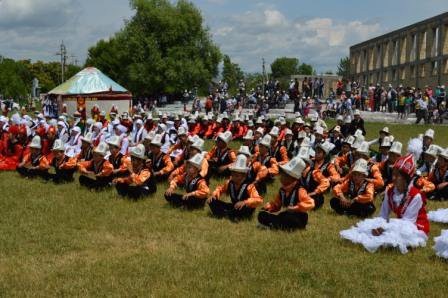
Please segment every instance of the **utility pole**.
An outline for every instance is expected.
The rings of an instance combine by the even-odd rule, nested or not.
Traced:
[[[265,83],[266,75],[265,64],[265,60],[263,56],[262,61],[262,74],[263,80],[262,84],[263,84],[262,88],[263,92],[263,97],[265,93]]]
[[[65,82],[64,81],[65,75],[65,71],[67,60],[67,52],[66,45],[65,47],[63,40],[60,46],[60,51],[55,54],[58,56],[60,56],[61,62],[61,83]]]

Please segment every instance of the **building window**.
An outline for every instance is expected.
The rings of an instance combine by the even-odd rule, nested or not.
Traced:
[[[448,59],[445,59],[444,62],[443,72],[444,74],[448,74]]]
[[[397,81],[398,77],[396,68],[395,70],[394,68],[392,71],[392,81]]]
[[[434,61],[432,62],[431,63],[431,74],[432,76],[436,76],[438,73],[438,61]]]
[[[411,78],[415,78],[416,76],[416,69],[415,65],[411,65],[410,68],[410,74]]]
[[[433,39],[431,51],[431,56],[434,57],[438,56],[439,48],[439,28],[437,27],[432,29]]]
[[[388,67],[389,65],[389,44],[387,41],[384,45],[383,50],[384,48],[383,55],[383,67]]]
[[[402,80],[402,81],[406,79],[406,71],[405,67],[402,67],[400,70],[400,80]]]
[[[426,59],[427,55],[426,54],[427,34],[426,30],[421,36],[420,46],[419,53],[419,59],[421,60]]]
[[[411,37],[411,44],[410,61],[412,62],[416,60],[417,44],[417,35],[415,34],[414,33]]]
[[[378,70],[381,66],[381,58],[382,60],[381,53],[381,45],[378,45],[377,48],[376,63],[376,67]]]
[[[403,63],[407,62],[406,57],[407,45],[406,41],[406,37],[404,38],[402,38],[400,45],[401,45],[400,58],[400,59],[399,63]]]
[[[426,66],[425,64],[421,64],[419,70],[420,70],[419,73],[421,78],[424,78],[426,75]]]
[[[398,63],[398,49],[399,43],[398,45],[398,40],[397,40],[393,42],[393,52],[392,61],[392,65],[397,65]]]
[[[444,39],[443,44],[443,54],[448,54],[448,24],[444,26],[443,41]]]

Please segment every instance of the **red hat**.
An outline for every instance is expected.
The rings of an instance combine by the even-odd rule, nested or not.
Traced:
[[[12,125],[11,127],[10,125],[8,132],[12,134],[17,135],[19,132],[19,127],[16,125]]]
[[[56,128],[54,126],[50,126],[48,129],[47,134],[51,134],[50,133],[52,134],[56,134]]]
[[[27,133],[27,131],[26,126],[22,125],[19,127],[19,134],[22,135],[26,135]]]
[[[412,177],[415,173],[416,168],[415,167],[415,163],[414,158],[412,154],[409,154],[405,156],[398,159],[395,163],[393,169],[397,169],[403,173],[404,173],[410,177]]]
[[[36,134],[40,136],[40,137],[44,137],[44,136],[46,132],[46,131],[45,127],[41,126],[36,129]]]

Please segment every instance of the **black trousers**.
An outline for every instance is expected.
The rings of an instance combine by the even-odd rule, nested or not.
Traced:
[[[174,193],[169,196],[165,194],[165,199],[172,205],[176,207],[181,207],[183,206],[189,209],[194,209],[203,208],[205,204],[206,200],[206,198],[189,197],[186,201],[182,199],[183,195]]]
[[[169,174],[163,174],[165,175],[154,176],[154,181],[157,183],[161,182],[166,181],[168,180]]]
[[[213,175],[213,177],[222,178],[226,178],[230,177],[231,173],[229,169],[228,168],[224,171],[221,173],[218,172],[219,168],[222,165],[217,165],[217,164],[213,162],[209,162],[209,168],[208,173],[206,178],[208,182]]]
[[[230,203],[224,202],[220,200],[214,200],[209,203],[209,206],[213,215],[217,217],[228,217],[228,218],[233,220],[240,219],[247,219],[251,218],[255,210],[254,208],[250,208],[246,206],[239,210],[235,209],[233,203]]]
[[[45,180],[50,180],[57,184],[67,183],[69,182],[73,182],[74,180],[73,176],[76,170],[77,169],[64,170],[58,169],[56,173],[54,174],[48,173],[48,171],[44,177]]]
[[[363,203],[354,202],[348,207],[346,207],[342,206],[339,199],[337,198],[332,198],[330,202],[330,205],[333,210],[337,213],[341,215],[353,215],[361,218],[365,218],[370,216],[374,213],[376,209],[373,203],[369,203],[361,204]]]
[[[432,193],[428,194],[428,199],[433,200],[443,201],[448,200],[448,185],[447,187],[440,189],[440,190],[436,188]]]
[[[82,175],[80,176],[79,177],[79,181],[80,185],[91,189],[99,190],[107,187],[110,186],[111,181],[111,177],[104,177],[98,178],[95,180],[90,178],[83,175]]]
[[[258,215],[258,220],[260,224],[270,227],[274,229],[287,230],[291,230],[302,229],[306,227],[308,220],[308,214],[301,212],[293,212],[285,211],[278,214],[274,214],[266,211],[261,211]]]
[[[25,167],[17,167],[17,171],[21,176],[31,178],[40,177],[44,177],[47,172],[46,170],[33,169],[29,169]]]
[[[128,197],[132,199],[138,199],[146,197],[156,192],[157,188],[155,184],[154,184],[150,186],[143,185],[145,186],[131,186],[127,184],[123,183],[117,183],[116,186],[117,193],[121,196],[126,197]]]
[[[310,197],[314,200],[315,204],[314,210],[319,210],[317,209],[321,208],[324,203],[324,198],[323,194],[317,194],[317,195]]]

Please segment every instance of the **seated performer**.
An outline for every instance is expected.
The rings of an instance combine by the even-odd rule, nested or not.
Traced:
[[[228,146],[228,145],[232,139],[232,134],[230,131],[226,131],[218,134],[216,141],[216,144],[207,155],[206,158],[210,166],[209,175],[216,175],[220,177],[226,177],[230,175],[229,167],[236,159],[235,153]]]
[[[295,157],[286,164],[280,166],[280,179],[281,187],[274,200],[264,206],[263,210],[258,215],[258,220],[261,225],[276,229],[292,230],[305,228],[308,222],[308,216],[307,212],[311,210],[315,207],[313,199],[308,194],[299,181],[302,177],[302,173],[306,166],[305,162],[300,157]],[[280,211],[277,215],[276,213]]]
[[[262,165],[266,167],[268,171],[268,175],[262,179],[264,183],[271,183],[278,174],[279,172],[279,166],[275,157],[271,156],[269,150],[271,143],[272,139],[270,135],[265,135],[262,139],[259,144],[259,152],[253,156],[253,162],[258,162]]]
[[[278,141],[279,133],[279,128],[274,126],[269,133],[271,137],[271,143],[269,147],[269,155],[275,158],[279,165],[285,164],[289,161],[287,148],[286,147],[282,145],[282,143]]]
[[[188,146],[188,156],[194,156],[197,154],[203,154],[203,152],[204,140],[203,140],[198,137],[192,144]],[[170,175],[168,179],[168,181],[169,181],[173,180],[176,176],[181,175],[185,175],[186,171],[186,160],[182,165],[176,168]],[[209,167],[207,160],[204,158],[202,161],[202,166],[200,172],[201,177],[207,178],[208,171]]]
[[[229,169],[231,172],[231,177],[223,184],[217,187],[208,201],[212,214],[217,217],[227,217],[232,220],[245,219],[250,218],[257,206],[262,204],[263,200],[258,193],[254,185],[246,180],[249,169],[247,166],[247,158],[245,155],[239,154],[236,161]],[[229,195],[231,200],[230,204],[219,199],[224,195]]]
[[[61,139],[59,139],[54,142],[52,150],[53,154],[53,158],[48,172],[46,178],[47,180],[51,180],[57,184],[69,182],[73,182],[73,175],[76,170],[77,162],[76,158],[71,158],[65,155],[65,147]]]
[[[206,202],[209,192],[209,188],[205,179],[200,174],[203,164],[204,157],[202,153],[198,153],[189,160],[187,162],[185,174],[176,176],[173,180],[170,181],[170,185],[165,194],[165,199],[171,204],[176,207],[183,206],[187,208],[202,208]],[[183,186],[186,194],[179,194],[174,192],[178,186]]]
[[[425,207],[426,203],[424,196],[421,195],[419,189],[412,185],[412,178],[415,172],[415,163],[412,155],[408,155],[398,159],[393,168],[393,174],[392,184],[387,187],[381,209],[381,216],[388,221],[391,211],[399,218],[415,223],[418,229],[423,231],[428,235],[430,226]],[[373,234],[377,236],[382,234],[383,230],[380,228],[372,231]]]
[[[128,176],[124,177],[120,177],[116,178],[112,181],[116,186],[117,193],[121,196],[128,197],[132,199],[138,199],[146,197],[156,192],[157,188],[156,184],[151,175],[151,171],[146,166],[145,146],[139,143],[138,145],[130,149],[131,163],[129,166],[129,172]]]
[[[79,162],[92,160],[93,155],[93,151],[92,138],[93,137],[92,133],[88,133],[83,137],[81,137],[81,151],[77,155],[76,157],[78,161]]]
[[[368,182],[367,178],[369,174],[368,163],[365,159],[358,159],[355,163],[351,173],[350,179],[346,179],[342,184],[338,184],[332,189],[335,196],[330,202],[331,208],[341,215],[354,215],[360,217],[367,217],[371,215],[375,212],[375,207],[373,203],[374,199],[374,186],[372,182]]]
[[[155,135],[150,144],[150,152],[148,156],[147,165],[152,171],[152,173],[156,181],[159,182],[167,179],[170,173],[174,170],[174,166],[169,156],[161,151],[162,143],[162,135]]]
[[[113,168],[109,161],[105,160],[105,156],[107,155],[108,151],[108,147],[105,142],[101,142],[93,151],[93,156],[92,160],[80,162],[78,165],[78,169],[80,173],[79,182],[81,185],[91,189],[99,190],[108,186],[109,186],[112,180]]]
[[[108,161],[112,164],[113,168],[113,178],[121,177],[125,177],[129,175],[130,163],[130,159],[126,156],[121,153],[121,142],[119,136],[113,136],[106,141],[109,146],[110,156],[109,154]]]
[[[247,175],[246,182],[254,184],[259,194],[265,194],[267,190],[266,179],[269,174],[268,169],[263,165],[259,161],[255,160],[252,161],[252,155],[248,146],[241,146],[238,152],[238,155],[242,154],[247,157],[247,165],[249,169]]]
[[[448,148],[439,153],[435,167],[428,177],[428,180],[435,184],[435,189],[428,197],[433,200],[439,200],[443,201],[448,199]]]
[[[49,163],[46,157],[42,153],[41,139],[37,134],[32,140],[29,146],[30,150],[29,152],[25,154],[21,162],[17,167],[17,170],[20,175],[31,178],[38,177],[44,177],[47,172],[49,167]]]
[[[315,165],[314,161],[312,159],[314,158],[315,154],[314,150],[310,147],[300,147],[299,151],[297,156],[302,159],[305,163],[305,168],[302,172],[302,176],[300,180],[302,187],[306,190],[308,194],[314,201],[315,210],[319,209],[323,205],[324,201],[324,194],[330,186],[330,182]]]
[[[385,189],[391,182],[392,184],[392,170],[395,163],[401,156],[402,152],[402,143],[395,141],[397,142],[393,142],[391,147],[388,153],[388,155],[387,159],[379,163],[378,162],[378,167],[381,172],[384,181]]]

